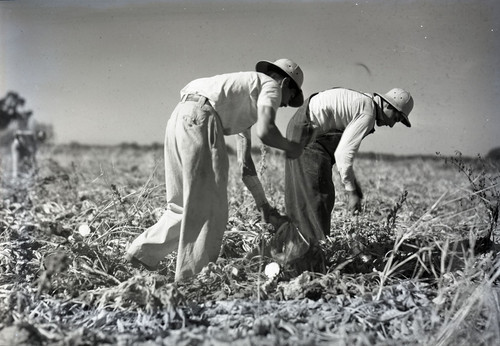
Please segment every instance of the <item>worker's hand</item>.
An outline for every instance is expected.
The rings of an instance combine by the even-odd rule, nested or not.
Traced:
[[[286,154],[287,158],[291,159],[295,159],[299,157],[302,154],[304,146],[300,143],[294,142],[289,142],[289,148],[286,152]]]
[[[277,209],[270,206],[269,203],[266,203],[259,207],[259,211],[261,215],[261,220],[262,222],[271,224],[274,228],[274,231],[278,230],[281,225],[289,220],[287,216],[285,215],[281,215]]]
[[[271,208],[269,215],[269,223],[274,227],[274,231],[277,231],[285,222],[289,221],[289,218],[285,215],[281,215],[277,209],[275,208]]]
[[[354,182],[355,186],[355,191],[357,195],[360,199],[363,199],[363,193],[361,188],[359,184],[355,178]]]
[[[348,191],[348,207],[349,211],[353,212],[353,213],[362,211],[361,210],[361,204],[362,196],[363,195],[359,196],[357,191]]]

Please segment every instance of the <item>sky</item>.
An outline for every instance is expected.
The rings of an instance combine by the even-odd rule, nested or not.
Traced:
[[[191,80],[223,73],[254,70],[257,61],[290,58],[300,65],[305,75],[303,89],[305,96],[333,87],[342,86],[365,92],[384,93],[395,86],[408,89],[414,97],[415,107],[410,115],[411,129],[399,123],[393,128],[377,128],[376,132],[363,140],[360,151],[404,155],[441,153],[452,156],[457,150],[468,156],[485,155],[494,147],[500,147],[500,38],[500,2],[496,0],[412,0],[328,1],[268,0],[260,2],[251,0],[229,1],[68,0],[20,1],[0,1],[0,98],[15,90],[26,99],[25,109],[33,111],[33,120],[54,125],[56,143],[116,144],[126,142],[145,144],[163,141],[166,122],[179,99],[179,91]],[[277,125],[284,132],[294,108],[279,108],[277,116]]]

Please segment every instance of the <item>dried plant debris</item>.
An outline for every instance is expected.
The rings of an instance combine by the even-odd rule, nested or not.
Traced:
[[[359,184],[366,186],[362,213],[354,216],[346,214],[341,185],[336,183],[338,189],[330,236],[308,255],[322,265],[306,266],[285,262],[273,252],[273,240],[278,231],[261,222],[250,194],[239,180],[233,156],[229,179],[229,218],[219,259],[206,267],[197,275],[179,283],[174,283],[176,253],[169,254],[155,272],[134,268],[123,259],[124,252],[131,240],[158,219],[165,208],[161,150],[141,147],[91,148],[58,146],[41,151],[39,170],[33,175],[14,182],[2,169],[0,178],[0,345],[341,345],[494,344],[500,337],[500,305],[498,245],[498,208],[499,202],[498,167],[480,158],[419,158],[392,160],[360,158],[357,162]],[[262,147],[259,173],[272,206],[284,214],[283,157]]]

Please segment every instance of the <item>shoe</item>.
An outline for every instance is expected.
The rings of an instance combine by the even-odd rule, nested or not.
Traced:
[[[142,267],[141,266],[145,268],[149,271],[154,271],[158,270],[158,266],[151,266],[143,262],[134,256],[129,254],[128,253],[125,257],[127,261],[131,264],[131,266],[137,269],[139,269]]]

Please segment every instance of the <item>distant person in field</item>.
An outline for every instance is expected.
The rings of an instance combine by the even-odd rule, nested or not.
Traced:
[[[21,173],[30,175],[36,170],[36,155],[38,144],[45,139],[45,132],[41,131],[35,132],[30,125],[30,119],[32,115],[32,111],[21,111],[25,104],[25,100],[18,93],[10,91],[4,98],[0,99],[0,130],[6,129],[13,122],[17,129],[13,133],[13,137],[11,147],[12,175],[13,179],[19,177]]]
[[[12,166],[12,177],[19,177],[21,173],[26,174],[31,174],[36,170],[37,164],[36,155],[39,143],[43,142],[46,136],[44,131],[21,130],[17,130],[14,135],[14,139],[11,146]]]
[[[32,115],[32,111],[28,111],[20,112],[16,111],[12,116],[12,121],[16,122],[17,129],[14,133],[14,137],[11,146],[12,172],[12,177],[17,178],[23,175],[29,176],[35,172],[37,165],[36,156],[39,144],[45,140],[45,131],[37,131],[33,129],[33,126],[30,126],[30,119]]]
[[[366,136],[375,132],[375,125],[392,127],[399,122],[410,128],[409,115],[413,108],[413,99],[409,92],[399,88],[395,88],[384,94],[372,93],[365,93],[344,88],[335,88],[312,94],[297,111],[288,124],[286,137],[289,141],[307,143],[301,156],[294,160],[286,159],[285,168],[285,202],[286,212],[290,220],[281,226],[276,236],[279,247],[284,248],[284,255],[287,262],[301,259],[309,252],[317,250],[317,244],[330,234],[331,216],[335,200],[335,189],[332,177],[332,169],[335,164],[348,196],[348,209],[354,212],[360,212],[363,194],[354,174],[353,163],[361,143]]]
[[[197,274],[206,264],[217,261],[228,216],[227,186],[229,165],[224,135],[238,135],[238,158],[243,182],[252,194],[265,222],[269,221],[273,213],[257,175],[250,153],[251,147],[250,128],[255,125],[256,134],[264,144],[283,150],[291,160],[302,154],[303,144],[285,139],[275,124],[275,116],[279,107],[300,107],[304,100],[301,88],[303,81],[303,72],[296,63],[288,59],[280,59],[273,62],[261,61],[256,64],[256,71],[231,73],[193,80],[180,91],[180,100],[167,123],[165,141],[165,166],[167,201],[167,210],[157,223],[136,238],[127,251],[126,258],[135,266],[141,264],[149,270],[155,270],[162,259],[171,252],[177,250],[177,257],[175,281],[181,280]]]

